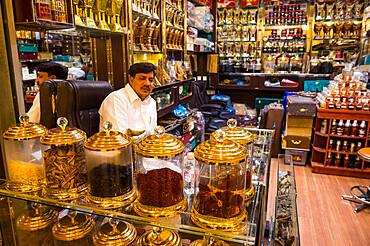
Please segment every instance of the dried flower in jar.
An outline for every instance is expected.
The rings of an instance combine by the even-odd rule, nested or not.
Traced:
[[[16,161],[9,161],[7,164],[9,179],[15,182],[17,182],[35,185],[39,185],[43,183],[44,179],[44,171],[42,165],[37,164],[28,162]]]

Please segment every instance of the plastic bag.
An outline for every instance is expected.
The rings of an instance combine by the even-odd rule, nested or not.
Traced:
[[[188,114],[187,110],[184,106],[180,105],[179,104],[177,108],[173,110],[173,114],[177,117],[186,117]]]
[[[220,94],[219,90],[218,92],[217,90],[217,94],[212,96],[211,97],[212,100],[222,100],[227,102],[227,107],[231,107],[231,100],[229,96]],[[235,115],[235,112],[234,113]]]

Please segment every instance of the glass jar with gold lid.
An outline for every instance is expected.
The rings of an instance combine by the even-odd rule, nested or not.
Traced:
[[[43,153],[43,160],[45,171],[45,175],[46,187],[44,195],[48,197],[62,200],[75,198],[77,192],[81,192],[87,188],[86,162],[84,144],[87,135],[81,130],[74,127],[67,127],[68,121],[66,118],[62,117],[57,120],[58,127],[50,130],[42,136],[40,140]]]
[[[58,212],[45,205],[43,205],[36,203],[31,203],[31,207],[18,216],[16,222],[17,227],[18,245],[23,246],[29,246],[31,241],[33,245],[54,246],[53,240],[52,227],[58,218]]]
[[[52,227],[52,231],[54,239],[54,246],[88,246],[92,245],[92,232],[95,226],[95,220],[89,215],[75,212],[76,211],[68,210],[67,215],[58,220]]]
[[[6,176],[9,181],[7,184],[7,189],[19,192],[31,192],[41,190],[41,186],[44,182],[44,171],[42,159],[42,155],[40,141],[40,137],[47,132],[47,128],[39,124],[29,122],[29,118],[28,115],[23,115],[19,117],[20,123],[8,128],[3,134],[5,151],[6,158],[7,162],[5,166],[6,170]]]
[[[253,150],[254,136],[252,133],[241,127],[237,127],[237,121],[234,119],[229,119],[227,123],[227,127],[223,127],[220,129],[226,133],[226,138],[234,141],[238,143],[244,147],[247,151],[246,166],[246,195],[245,199],[248,200],[252,198],[254,194],[255,190],[252,184],[252,180],[253,158]]]
[[[88,203],[92,205],[105,209],[110,209],[124,206],[129,203],[122,203],[121,201],[129,202],[134,200],[136,196],[133,179],[132,150],[131,138],[117,131],[112,131],[112,124],[109,122],[105,122],[101,125],[104,131],[97,133],[89,138],[85,143],[86,159],[88,177],[89,193],[92,196],[87,196]]]
[[[225,231],[232,231],[236,233],[243,232],[244,228],[242,223],[238,222],[244,220],[247,216],[244,203],[246,176],[245,164],[247,157],[247,150],[237,142],[227,139],[225,132],[220,129],[211,135],[210,139],[199,145],[195,148],[194,153],[197,164],[199,168],[199,180],[196,182],[197,186],[194,203],[192,209],[191,219],[197,225],[204,228],[210,228]]]
[[[136,163],[136,180],[138,196],[137,202],[134,207],[137,214],[148,217],[172,217],[177,215],[177,211],[185,211],[187,207],[187,202],[183,193],[183,159],[184,145],[180,140],[168,134],[165,134],[165,129],[161,126],[157,126],[154,130],[154,134],[146,137],[139,142],[135,147]]]
[[[103,224],[93,235],[93,242],[95,246],[124,246],[129,245],[136,239],[137,233],[135,227],[131,224],[125,221],[120,221],[110,218],[108,223]]]

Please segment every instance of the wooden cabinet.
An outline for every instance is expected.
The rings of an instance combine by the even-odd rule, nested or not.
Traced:
[[[370,117],[370,112],[366,111],[335,110],[323,109],[317,108],[317,114],[316,121],[313,128],[314,134],[312,145],[312,153],[311,160],[313,172],[338,175],[358,177],[366,178],[370,178],[370,163],[361,160],[356,168],[355,160],[357,156],[356,149],[359,142],[361,142],[361,147],[370,147],[369,129]],[[337,124],[339,120],[345,121],[350,120],[351,124],[356,119],[360,123],[365,120],[366,124],[366,132],[364,137],[344,135],[332,134],[332,123],[335,118]],[[322,123],[326,118],[328,126],[326,132],[320,132],[320,130]],[[343,166],[344,158],[347,154],[349,158],[349,162],[348,167]],[[334,165],[335,158],[338,154],[340,156],[341,160],[339,165]],[[331,153],[333,160],[332,165],[328,160],[329,153]],[[351,151],[350,143],[355,143],[355,150]],[[343,150],[343,144],[345,140],[347,143],[347,150]],[[342,142],[340,148],[336,148],[337,142],[338,141]],[[329,141],[333,140],[332,145]]]

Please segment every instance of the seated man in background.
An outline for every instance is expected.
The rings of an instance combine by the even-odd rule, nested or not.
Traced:
[[[125,87],[113,92],[106,97],[99,110],[100,120],[100,128],[103,122],[108,121],[113,124],[113,129],[124,133],[128,130],[136,132],[141,132],[145,131],[148,133],[152,133],[157,123],[156,101],[150,96],[154,86],[154,80],[156,73],[156,67],[150,63],[136,63],[130,67],[129,71],[130,79],[129,83]],[[133,134],[138,136],[138,133]]]
[[[36,80],[34,81],[38,84],[38,88],[44,81],[54,79],[67,79],[68,75],[68,68],[60,64],[50,62],[52,63],[42,63],[36,66],[36,71],[38,72],[38,76]],[[35,97],[32,106],[27,113],[29,117],[29,121],[32,122],[39,123],[41,114],[39,92],[38,92]]]

